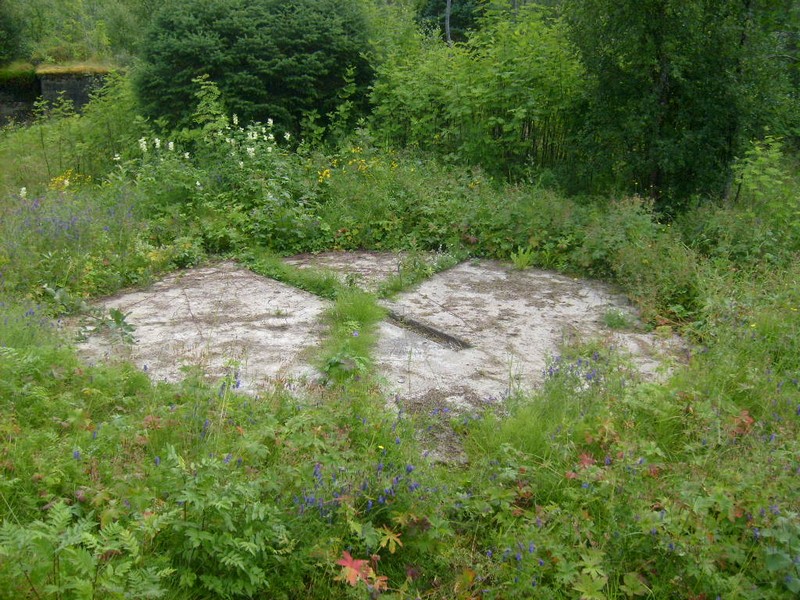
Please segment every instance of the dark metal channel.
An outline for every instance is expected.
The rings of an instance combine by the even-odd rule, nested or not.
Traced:
[[[472,348],[472,344],[462,339],[439,330],[415,319],[400,314],[390,309],[387,309],[387,318],[395,324],[415,332],[441,345],[449,347],[457,351]]]

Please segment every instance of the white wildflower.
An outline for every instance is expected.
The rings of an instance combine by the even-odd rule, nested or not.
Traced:
[[[147,141],[145,137],[143,137],[138,140],[138,142],[141,152],[146,153],[148,149]]]
[[[255,148],[251,147],[247,147],[246,150],[247,153],[250,158],[253,158],[255,155]]]
[[[183,157],[188,160],[190,157],[190,153],[188,152],[184,152]]]
[[[70,183],[69,179],[65,178],[63,181],[63,187],[65,188],[69,187]]]
[[[121,156],[117,153],[113,156],[112,160],[116,162],[118,162],[121,160]]]
[[[270,128],[274,127],[273,126],[273,119],[269,118],[268,118],[267,122],[267,126]]]
[[[169,141],[167,147],[170,152],[174,151],[175,147],[174,143],[173,141]]]
[[[267,152],[270,153],[273,151],[273,147],[272,146],[268,146],[267,148]]]
[[[244,163],[243,161],[239,161],[238,164],[240,168],[244,168]]]
[[[155,139],[154,137],[154,143],[155,149],[160,149],[161,145],[161,141],[160,138],[156,137]]]
[[[267,140],[271,142],[274,141],[274,135],[271,133],[270,132],[267,136]]]
[[[285,132],[284,135],[284,139],[287,141],[289,141],[291,137],[291,134],[289,132]]]
[[[232,121],[234,126],[238,126],[239,122],[238,116],[234,113],[232,117]]]
[[[22,187],[19,192],[19,196],[24,199],[25,198],[27,197],[27,189],[26,187]]]

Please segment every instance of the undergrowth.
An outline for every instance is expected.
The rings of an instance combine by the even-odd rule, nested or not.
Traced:
[[[338,149],[326,150],[275,138],[269,123],[241,126],[203,94],[196,130],[177,132],[148,131],[108,141],[121,145],[89,179],[78,154],[64,152],[54,173],[56,132],[62,131],[68,149],[111,105],[83,117],[61,115],[3,132],[1,156],[26,155],[31,170],[5,170],[0,232],[0,586],[9,597],[330,598],[791,598],[800,593],[798,500],[800,399],[800,271],[797,266],[796,183],[775,141],[756,146],[739,164],[740,195],[728,204],[706,201],[674,224],[662,223],[643,198],[564,198],[539,186],[503,186],[476,170],[455,172],[430,157],[385,151],[360,130]],[[464,442],[466,464],[439,464],[419,449],[424,417],[388,410],[371,357],[383,311],[375,298],[403,290],[466,255],[505,260],[616,281],[636,302],[649,325],[681,328],[693,344],[691,359],[662,384],[643,383],[622,357],[600,342],[565,347],[548,363],[541,388],[480,413],[427,415]],[[326,336],[316,355],[321,378],[302,389],[289,380],[253,396],[240,394],[235,366],[220,382],[191,372],[181,384],[154,383],[132,366],[83,365],[59,327],[58,317],[84,310],[89,299],[219,256],[238,259],[255,271],[330,299]],[[374,296],[328,273],[286,266],[281,254],[358,248],[406,252],[400,271]]]

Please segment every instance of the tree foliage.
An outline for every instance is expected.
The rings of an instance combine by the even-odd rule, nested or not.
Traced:
[[[165,117],[173,123],[185,122],[192,110],[195,87],[191,80],[205,74],[220,88],[228,108],[245,119],[263,121],[271,118],[286,128],[295,128],[304,114],[314,111],[323,116],[332,112],[341,100],[341,93],[348,84],[355,84],[355,98],[362,97],[371,77],[369,65],[362,54],[367,48],[366,20],[358,2],[351,0],[299,0],[292,2],[273,0],[175,0],[167,5],[155,18],[143,50],[143,64],[137,76],[137,89],[146,112],[155,117]]]
[[[440,40],[420,36],[416,52],[405,52],[389,58],[379,68],[373,96],[375,117],[379,130],[392,141],[440,151],[470,163],[482,165],[494,174],[515,177],[554,166],[564,159],[567,117],[582,85],[582,70],[561,21],[551,19],[539,8],[530,6],[519,10],[512,19],[505,13],[491,13],[481,21],[481,26],[466,43],[450,47]]]
[[[0,1],[0,64],[6,63],[14,58],[19,54],[20,34],[21,25],[16,14],[12,11],[10,6],[5,1]]]
[[[452,41],[462,42],[467,40],[468,31],[475,29],[486,0],[456,0],[451,3],[449,23]],[[447,5],[446,0],[426,0],[419,13],[418,18],[422,25],[438,28],[444,36]]]
[[[85,0],[1,0],[0,5],[0,23],[7,13],[15,15],[19,37],[16,56],[37,63],[51,63],[92,60],[113,60],[119,63],[128,63],[136,52],[143,28],[150,19],[155,7],[160,4],[153,0],[95,0],[90,2]]]
[[[599,190],[611,187],[653,195],[665,206],[694,193],[721,193],[729,179],[729,166],[748,138],[758,134],[765,125],[776,124],[787,116],[788,81],[786,71],[768,57],[775,51],[775,39],[760,26],[759,17],[764,8],[757,0],[728,1],[642,0],[576,0],[568,2],[565,11],[590,80],[580,122],[576,123],[580,153],[575,158],[583,167],[589,186]]]

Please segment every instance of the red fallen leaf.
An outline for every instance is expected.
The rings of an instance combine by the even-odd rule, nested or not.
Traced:
[[[376,592],[384,591],[388,589],[388,576],[375,576],[372,584]]]
[[[750,432],[755,421],[753,417],[749,413],[747,409],[741,411],[739,415],[733,418],[733,424],[734,426],[731,432],[732,436],[740,435],[744,435]]]
[[[565,475],[566,478],[569,479],[577,479],[578,476],[576,472],[572,471],[568,471]]]
[[[590,454],[586,453],[582,453],[579,457],[579,465],[584,469],[595,464],[596,462],[594,458]]]
[[[342,552],[342,558],[336,564],[343,567],[342,576],[351,586],[356,586],[360,580],[366,581],[371,571],[367,560],[361,559],[354,559],[347,550]]]

